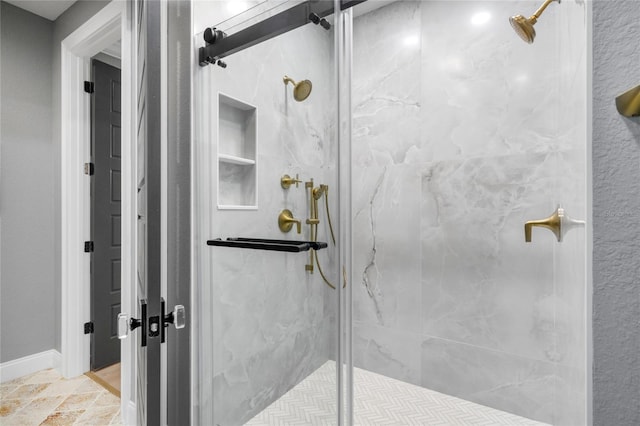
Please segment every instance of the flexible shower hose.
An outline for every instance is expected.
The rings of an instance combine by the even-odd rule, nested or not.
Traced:
[[[335,247],[335,236],[332,224],[329,207],[328,196],[328,185],[325,190],[324,196],[325,200],[325,207],[332,241]],[[317,251],[314,250],[314,255],[316,264],[319,272],[325,283],[331,288],[335,290],[336,286],[334,285],[328,280],[323,271],[319,261]],[[312,229],[312,241],[317,242],[317,224],[316,227],[315,233]],[[346,272],[343,267],[343,275],[344,281],[343,288],[347,287],[346,286]]]

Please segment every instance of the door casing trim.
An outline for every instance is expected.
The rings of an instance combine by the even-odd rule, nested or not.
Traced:
[[[121,230],[122,252],[121,272],[122,312],[136,313],[135,292],[135,217],[136,205],[135,180],[136,150],[134,128],[132,117],[135,106],[135,94],[133,87],[135,68],[131,22],[132,9],[126,2],[112,1],[61,42],[61,267],[61,372],[64,377],[75,377],[89,370],[90,352],[90,336],[84,334],[82,324],[90,320],[90,254],[83,251],[83,241],[90,239],[90,183],[82,168],[83,163],[89,161],[90,131],[90,97],[84,92],[82,82],[90,78],[90,58],[118,40],[122,40],[122,106],[121,140],[122,146],[122,226]],[[135,339],[124,339],[121,346],[121,402],[124,424],[135,421],[135,392],[131,392],[131,378],[135,376]]]

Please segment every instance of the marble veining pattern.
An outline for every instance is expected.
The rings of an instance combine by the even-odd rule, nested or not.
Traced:
[[[376,221],[374,204],[379,193],[386,174],[386,167],[375,185],[369,203],[367,211],[371,234],[371,241],[370,258],[364,269],[362,276],[362,283],[373,302],[375,307],[375,312],[378,320],[382,321],[382,315],[378,299],[381,295],[377,284],[379,277],[379,271],[376,262],[377,249],[376,244]],[[354,217],[358,217],[360,212],[356,212]]]
[[[335,211],[335,173],[336,145],[334,139],[332,32],[318,26],[308,25],[226,57],[227,69],[214,66],[199,69],[196,79],[198,98],[196,143],[199,154],[199,232],[206,238],[246,237],[305,240],[311,238],[305,221],[309,216],[308,191],[303,184],[283,190],[279,179],[285,174],[298,175],[304,182],[314,178],[314,186],[329,184],[330,208]],[[292,388],[329,359],[333,358],[335,327],[335,292],[325,285],[317,271],[312,274],[305,271],[309,253],[287,253],[205,247],[202,241],[198,254],[201,333],[199,337],[201,382],[199,420],[201,424],[242,424]],[[233,173],[223,173],[222,178],[229,183],[221,188],[220,195],[223,199],[245,201],[257,198],[257,210],[222,210],[217,208],[217,153],[220,143],[217,126],[218,92],[255,107],[257,128],[256,159],[257,186],[254,193],[249,183],[254,175],[244,176],[235,168]],[[330,246],[318,253],[324,272],[336,283],[334,249],[329,240],[323,203],[321,205],[318,239],[329,242]],[[292,86],[283,84],[285,74],[296,80],[309,79],[313,84],[312,94],[303,102],[294,101]],[[282,233],[278,226],[277,217],[285,207],[303,222],[302,233]],[[222,16],[226,11],[227,2],[194,2],[194,16]]]
[[[585,279],[585,230],[573,229],[559,245],[549,231],[535,228],[531,245],[524,242],[523,225],[526,220],[546,217],[561,203],[573,218],[585,217],[586,78],[584,2],[571,0],[547,11],[536,27],[538,34],[534,45],[523,44],[508,24],[509,15],[530,13],[540,5],[533,1],[406,1],[393,3],[354,19],[353,76],[353,181],[354,281],[361,284],[354,288],[354,360],[358,367],[548,423],[573,425],[584,423]],[[485,23],[470,23],[481,12],[487,17]],[[391,34],[378,31],[381,27],[398,29]]]
[[[532,245],[523,242],[522,225],[528,219],[545,217],[561,202],[577,218],[584,216],[585,131],[584,100],[584,2],[569,0],[545,13],[538,25],[537,42],[528,47],[512,33],[506,18],[538,7],[535,1],[399,1],[354,19],[353,142],[353,209],[354,359],[358,367],[547,423],[580,424],[584,392],[584,232],[575,229],[560,246],[546,230],[536,229]],[[242,235],[271,238],[282,236],[274,219],[284,207],[303,219],[308,208],[303,189],[282,190],[278,183],[283,172],[335,186],[336,145],[333,140],[332,34],[307,26],[224,59],[229,68],[207,67],[195,79],[204,99],[200,99],[197,142],[205,181],[198,184],[200,225],[207,238]],[[289,391],[332,357],[335,320],[335,296],[317,276],[304,273],[305,256],[202,249],[199,253],[199,283],[201,319],[201,423],[243,423]],[[216,209],[216,141],[217,91],[258,107],[258,211],[221,211]],[[308,101],[296,103],[281,79],[284,75],[313,80],[314,90]],[[208,16],[225,3],[195,2],[195,16]],[[468,25],[473,13],[490,12],[487,26]],[[333,251],[322,252],[329,271],[336,269]]]

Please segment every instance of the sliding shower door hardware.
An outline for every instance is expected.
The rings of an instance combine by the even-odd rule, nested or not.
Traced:
[[[322,26],[325,30],[329,30],[331,28],[331,24],[324,18],[323,17],[320,21],[320,26]]]
[[[214,27],[210,28],[206,28],[204,32],[203,37],[206,43],[208,44],[212,44],[223,39],[223,38],[227,37],[227,34],[222,31],[217,29]]]
[[[331,24],[324,18],[320,18],[317,14],[313,13],[312,12],[309,16],[309,19],[313,24],[317,25],[319,24],[328,31],[331,27]]]
[[[286,10],[228,36],[215,28],[208,28],[204,30],[204,38],[206,45],[199,49],[198,61],[200,66],[205,66],[216,63],[220,59],[305,25],[314,21],[310,19],[318,19],[318,23],[324,28],[328,30],[330,26],[329,22],[324,18],[334,13],[332,2],[328,2],[313,0],[308,0]],[[342,0],[340,8],[345,10],[367,0]]]
[[[94,163],[88,162],[90,163],[84,163],[84,174],[89,176],[94,175],[95,170]]]
[[[85,323],[84,324],[84,334],[90,334],[94,333],[94,323],[92,322],[87,322]]]
[[[85,253],[89,253],[94,251],[94,242],[92,241],[85,241],[84,244],[84,251]]]
[[[85,92],[90,94],[94,93],[95,89],[94,82],[88,81],[84,81],[84,90]]]
[[[318,25],[320,22],[321,18],[315,13],[312,13],[309,15],[309,19],[313,24]]]
[[[343,11],[353,7],[361,3],[363,3],[368,0],[342,0],[341,3],[341,10]]]

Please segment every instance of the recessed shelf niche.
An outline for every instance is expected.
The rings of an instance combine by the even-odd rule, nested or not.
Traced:
[[[253,106],[218,92],[218,208],[244,210],[257,208],[257,109]]]

